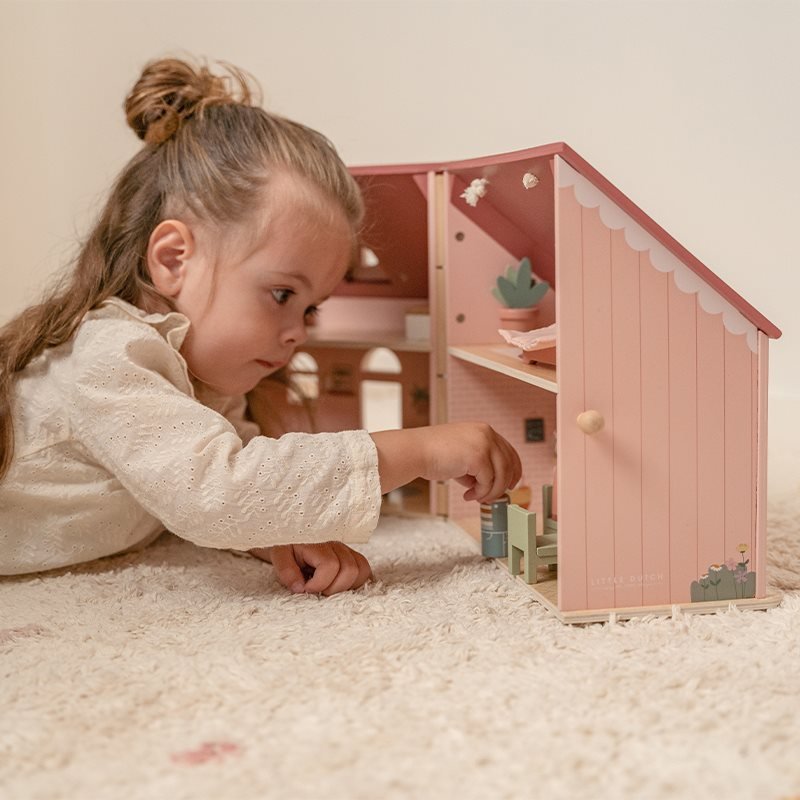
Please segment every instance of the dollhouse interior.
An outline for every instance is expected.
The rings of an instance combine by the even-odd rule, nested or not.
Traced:
[[[507,344],[498,333],[500,304],[490,293],[498,276],[526,255],[530,259],[535,277],[555,286],[553,155],[542,156],[441,172],[425,166],[353,170],[367,203],[360,262],[321,309],[308,340],[288,367],[289,386],[267,381],[257,389],[250,405],[263,430],[273,436],[288,431],[331,431],[358,428],[377,430],[465,420],[485,420],[517,448],[523,463],[523,478],[511,501],[541,513],[542,486],[554,483],[556,392],[555,366],[523,363],[519,349]],[[419,480],[384,496],[384,514],[446,516],[480,539],[479,505],[461,499],[463,488]],[[461,196],[475,178],[488,179],[488,193],[472,206]],[[556,321],[552,289],[539,304],[538,328]]]
[[[768,608],[775,598],[765,598],[763,533],[767,339],[781,334],[563,143],[457,163],[353,168],[365,198],[366,214],[359,261],[322,308],[307,341],[288,366],[283,381],[266,380],[250,396],[251,413],[268,436],[293,431],[377,430],[472,420],[487,421],[519,451],[524,474],[510,501],[530,513],[508,537],[523,554],[522,573],[538,597],[565,621],[589,621],[622,609],[629,616],[688,603],[691,586],[693,610],[712,610],[704,570],[718,566],[743,546],[754,558],[740,563],[742,578],[759,581],[753,594],[735,587],[742,604]],[[523,331],[557,330],[559,358],[500,335],[502,306],[492,293],[499,276],[528,258],[534,278],[550,285]],[[460,485],[418,480],[383,497],[385,514],[444,516],[481,542],[490,518],[475,502],[464,502]],[[568,180],[581,178],[590,201],[582,205]],[[608,225],[597,207],[604,192],[612,197]],[[614,410],[618,413],[604,430],[600,409]],[[559,494],[569,498],[559,512]]]

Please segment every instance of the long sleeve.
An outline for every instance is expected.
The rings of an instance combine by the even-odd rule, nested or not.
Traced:
[[[255,435],[246,445],[226,418],[195,399],[182,356],[154,329],[131,320],[86,320],[78,333],[73,351],[74,381],[68,409],[74,436],[90,456],[113,474],[142,507],[177,535],[207,547],[242,549],[288,543],[336,540],[347,542],[364,542],[376,525],[380,508],[380,492],[375,445],[365,431],[324,434],[288,434],[277,440]]]
[[[247,399],[244,395],[234,396],[222,395],[213,391],[198,381],[193,381],[195,398],[204,405],[216,411],[229,421],[244,444],[248,443],[253,438],[261,433],[260,429],[257,423],[247,418]]]

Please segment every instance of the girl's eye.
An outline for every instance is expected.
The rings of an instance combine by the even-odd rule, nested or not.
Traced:
[[[319,313],[319,308],[316,306],[311,306],[305,310],[305,319],[312,319],[316,317]]]
[[[294,291],[290,289],[272,289],[271,293],[275,301],[280,305],[285,304],[288,300],[294,293]]]

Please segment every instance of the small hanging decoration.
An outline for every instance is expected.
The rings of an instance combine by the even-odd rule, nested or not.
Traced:
[[[529,189],[534,187],[538,185],[539,181],[538,177],[533,174],[527,171],[522,178],[522,182],[525,189]]]
[[[485,196],[487,191],[488,180],[484,178],[476,178],[471,183],[459,197],[464,198],[468,205],[475,207],[479,199]]]

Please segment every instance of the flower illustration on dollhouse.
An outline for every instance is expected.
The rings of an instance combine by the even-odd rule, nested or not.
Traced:
[[[721,600],[729,600],[755,597],[755,587],[756,573],[748,570],[749,559],[743,557],[749,548],[747,544],[742,544],[737,548],[741,559],[728,558],[723,565],[716,563],[710,565],[707,573],[691,584],[690,595],[692,602],[701,602]]]
[[[467,202],[467,204],[473,207],[477,206],[478,200],[486,195],[487,191],[488,179],[484,178],[475,178],[460,196]]]
[[[718,590],[717,588],[721,582],[722,577],[721,574],[723,568],[718,564],[712,564],[709,568],[709,584],[713,587],[718,600]]]

